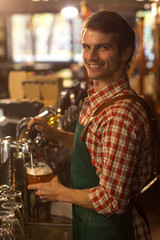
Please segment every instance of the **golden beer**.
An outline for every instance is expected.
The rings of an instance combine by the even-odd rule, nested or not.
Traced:
[[[51,168],[45,163],[41,162],[37,162],[36,165],[32,166],[30,163],[26,164],[26,171],[27,179],[29,184],[34,184],[44,182],[49,182],[54,176]]]

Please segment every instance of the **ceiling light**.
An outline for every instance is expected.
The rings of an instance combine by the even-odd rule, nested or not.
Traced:
[[[156,3],[152,3],[151,8],[152,15],[155,16],[157,15],[157,7]]]
[[[150,3],[146,3],[145,5],[144,3],[144,9],[147,9],[145,10],[150,9],[151,9],[151,4]]]
[[[63,16],[68,19],[71,19],[77,16],[78,15],[78,11],[77,8],[73,7],[66,7],[62,9],[61,12],[62,16]]]

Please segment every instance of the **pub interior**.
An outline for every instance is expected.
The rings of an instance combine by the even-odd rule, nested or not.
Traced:
[[[30,157],[30,148],[34,146],[45,158],[55,174],[59,176],[60,181],[66,186],[70,186],[70,174],[71,152],[56,142],[52,144],[45,144],[38,134],[31,137],[31,142],[26,141],[28,136],[27,123],[31,118],[40,114],[45,117],[49,124],[60,129],[74,132],[78,115],[90,84],[81,58],[82,49],[80,41],[81,27],[85,18],[94,12],[104,9],[116,11],[124,17],[134,29],[136,36],[136,49],[128,73],[131,85],[134,90],[148,101],[157,119],[155,125],[157,133],[157,139],[156,144],[157,148],[155,166],[156,172],[155,181],[142,197],[142,204],[147,215],[151,231],[152,240],[160,240],[160,212],[159,208],[160,192],[160,184],[159,180],[160,162],[159,142],[160,136],[160,0],[114,0],[110,1],[100,0],[18,0],[0,0],[0,198],[1,210],[5,210],[4,204],[8,195],[10,200],[17,197],[22,218],[22,234],[15,239],[38,240],[44,239],[67,240],[72,240],[72,206],[68,203],[41,202],[33,193],[27,190],[26,163]],[[12,212],[15,207],[11,206]]]

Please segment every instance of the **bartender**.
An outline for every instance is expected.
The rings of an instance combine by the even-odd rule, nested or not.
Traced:
[[[118,13],[107,11],[100,11],[93,14],[85,20],[82,29],[81,41],[83,49],[83,59],[89,78],[92,83],[88,90],[88,95],[84,102],[74,134],[51,127],[42,118],[35,118],[30,121],[28,125],[29,130],[34,123],[37,130],[40,131],[42,136],[51,141],[55,139],[65,146],[73,150],[71,171],[72,175],[72,188],[65,187],[61,184],[56,175],[49,183],[44,183],[29,185],[27,189],[35,190],[35,194],[48,201],[59,201],[73,203],[73,240],[140,240],[147,240],[151,239],[148,227],[144,220],[139,214],[131,202],[138,197],[142,188],[150,177],[151,169],[151,136],[148,117],[141,104],[132,98],[126,99],[123,97],[129,95],[136,96],[135,92],[130,86],[127,71],[129,67],[129,63],[132,57],[135,45],[135,36],[134,32],[128,23]],[[117,101],[109,101],[122,95]]]

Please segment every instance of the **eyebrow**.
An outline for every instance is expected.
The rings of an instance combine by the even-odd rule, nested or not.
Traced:
[[[95,47],[99,47],[104,45],[109,47],[113,45],[112,44],[107,42],[101,42],[103,43],[99,43],[95,45]],[[82,43],[82,46],[87,46],[85,45],[90,46],[90,44],[88,43],[84,43],[86,42]]]

